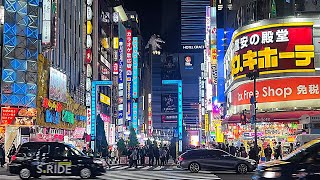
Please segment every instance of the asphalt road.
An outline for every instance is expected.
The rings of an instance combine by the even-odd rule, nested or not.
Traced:
[[[137,168],[130,168],[126,166],[116,166],[108,170],[106,174],[102,176],[97,177],[96,179],[101,179],[124,180],[179,180],[223,180],[250,180],[253,174],[251,173],[244,175],[237,174],[233,172],[220,171],[218,172],[201,171],[198,173],[190,173],[189,171],[185,171],[172,166],[159,167],[141,166]],[[20,178],[15,175],[11,175],[3,169],[0,169],[0,180],[17,180]],[[43,176],[40,178],[48,180],[53,179],[80,179],[80,177],[72,176],[71,177],[61,176],[56,177],[50,176]]]

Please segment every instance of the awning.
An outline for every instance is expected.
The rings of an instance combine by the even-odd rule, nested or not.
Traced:
[[[288,112],[273,112],[261,113],[257,113],[257,122],[298,122],[301,117],[305,115],[313,116],[320,115],[320,111],[290,111]],[[240,114],[236,114],[227,118],[222,122],[223,124],[234,123],[240,123]],[[249,124],[251,118],[250,114],[246,114],[246,116]]]

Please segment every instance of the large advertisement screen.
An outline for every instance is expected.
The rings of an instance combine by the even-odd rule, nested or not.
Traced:
[[[255,69],[258,69],[261,75],[280,73],[297,72],[314,72],[314,57],[315,57],[313,41],[313,23],[289,23],[285,24],[275,24],[254,28],[240,32],[233,37],[234,49],[234,56],[231,65],[231,73],[234,79],[245,78],[247,73]]]
[[[166,94],[162,94],[161,99],[161,108],[162,112],[167,113],[178,112],[178,94],[176,93],[168,93]]]
[[[66,102],[67,100],[66,94],[67,94],[67,75],[51,67],[50,69],[50,73],[49,90],[49,98],[56,101],[62,102]]]

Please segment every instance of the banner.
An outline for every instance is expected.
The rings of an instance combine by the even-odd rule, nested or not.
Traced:
[[[67,100],[66,94],[67,94],[67,75],[51,67],[50,69],[50,73],[49,90],[49,99],[56,100],[54,101],[64,102],[64,104]]]
[[[256,89],[257,101],[258,103],[273,102],[288,101],[297,100],[320,99],[320,92],[319,88],[320,84],[320,77],[293,77],[291,78],[282,78],[265,80],[256,82]],[[239,105],[250,104],[250,98],[253,94],[253,82],[243,84],[231,92],[232,101],[232,105]]]
[[[109,106],[111,105],[111,101],[109,96],[103,95],[105,94],[100,93],[100,102],[105,104]]]

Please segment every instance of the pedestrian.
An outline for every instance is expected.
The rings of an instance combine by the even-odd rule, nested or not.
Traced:
[[[9,161],[11,161],[11,157],[14,155],[15,155],[16,152],[16,148],[14,144],[13,144],[10,150],[8,155]]]
[[[278,158],[282,159],[282,149],[281,142],[278,142],[278,144],[275,149],[275,159],[280,159]]]
[[[144,165],[145,163],[145,156],[146,152],[145,151],[145,147],[142,147],[140,151],[140,157],[141,165]]]
[[[265,159],[266,157],[266,162],[270,161],[271,160],[272,152],[272,148],[271,150],[269,143],[265,149],[264,148]]]
[[[160,160],[159,162],[160,156],[159,148],[156,146],[154,149],[154,155],[156,160],[155,165],[160,165]]]
[[[108,149],[106,149],[103,145],[101,152],[102,150],[101,155],[104,160],[105,160],[108,167],[111,168],[111,165],[109,163],[109,157],[110,155]]]
[[[150,145],[148,150],[149,160],[149,166],[153,166],[154,162],[154,150],[152,145]]]
[[[249,154],[249,159],[256,160],[256,153],[253,147],[250,147]]]
[[[87,155],[87,151],[86,147],[83,147],[82,152],[83,153],[86,155]]]
[[[5,153],[2,143],[0,146],[0,163],[1,167],[4,167],[5,157]]]
[[[164,166],[165,165],[166,153],[166,152],[165,148],[161,148],[159,154],[160,154],[160,158],[161,162],[160,166]]]
[[[244,158],[248,157],[247,156],[247,153],[245,148],[243,143],[242,145],[241,143],[240,151],[239,149],[240,153],[240,156]]]
[[[293,152],[294,148],[294,144],[292,142],[291,144],[290,142],[289,153]]]
[[[236,149],[233,143],[232,143],[230,147],[229,146],[230,151],[230,154],[234,156],[236,155]]]
[[[229,153],[230,153],[230,148],[228,142],[226,145],[225,151]]]
[[[170,157],[170,155],[168,147],[165,147],[166,153],[166,164],[168,164]]]
[[[137,167],[138,153],[137,147],[136,149],[135,147],[132,151],[131,155],[130,156],[131,160],[130,169],[133,165],[136,169]]]

